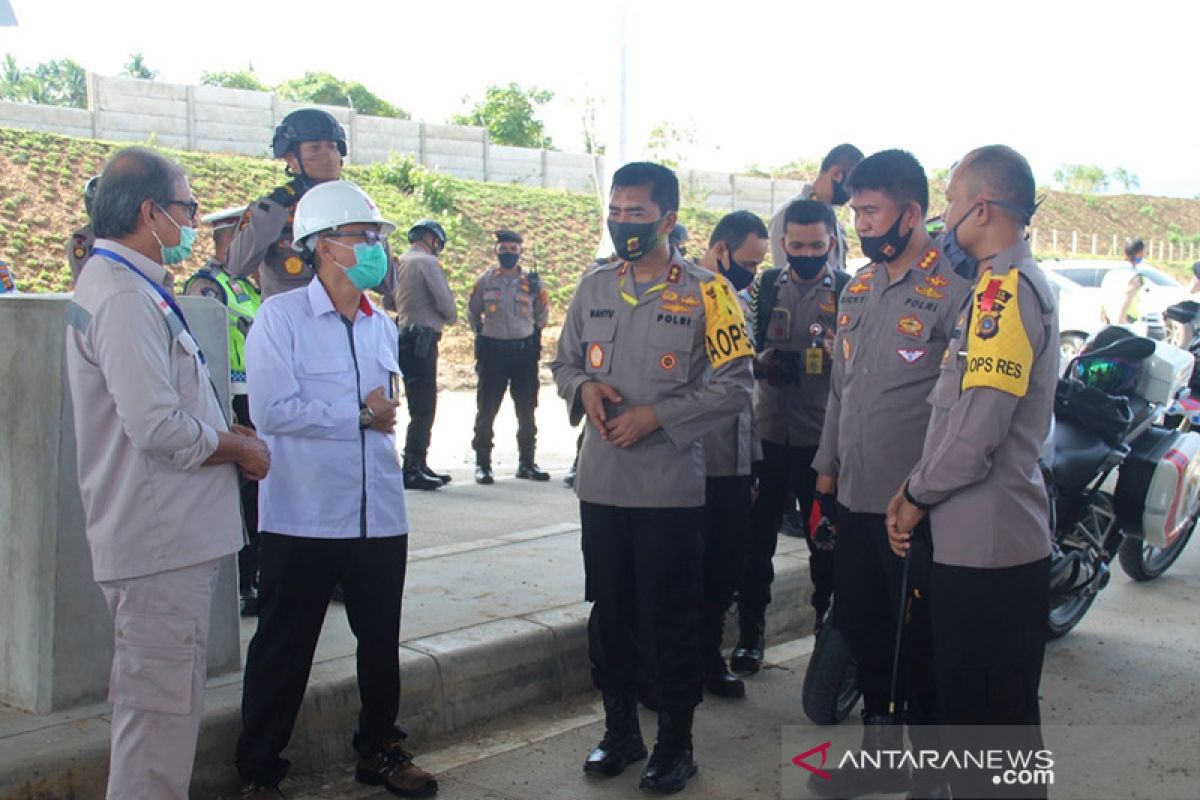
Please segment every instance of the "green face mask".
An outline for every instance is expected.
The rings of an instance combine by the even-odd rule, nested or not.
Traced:
[[[159,208],[163,213],[180,231],[180,243],[170,247],[164,245],[155,231],[151,231],[159,245],[162,252],[163,263],[168,266],[181,263],[191,256],[197,233],[196,228],[180,226],[160,205]]]
[[[355,255],[355,262],[352,266],[343,268],[347,276],[360,291],[371,289],[379,285],[387,274],[388,265],[386,252],[382,243],[369,244],[363,243],[357,243],[352,247],[330,239],[335,244],[348,249],[352,249]]]

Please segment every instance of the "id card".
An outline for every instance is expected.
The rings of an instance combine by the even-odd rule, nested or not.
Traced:
[[[823,373],[824,369],[824,358],[825,352],[823,346],[805,348],[805,373],[809,375],[819,375]]]

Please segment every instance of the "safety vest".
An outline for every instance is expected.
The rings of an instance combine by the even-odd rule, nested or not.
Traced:
[[[229,324],[229,355],[231,379],[235,394],[244,393],[246,377],[245,356],[245,340],[251,324],[261,305],[261,297],[259,291],[248,281],[242,278],[235,278],[223,269],[210,270],[206,268],[201,270],[188,280],[188,284],[198,278],[206,278],[214,281],[220,285],[224,293],[222,300],[226,307]]]

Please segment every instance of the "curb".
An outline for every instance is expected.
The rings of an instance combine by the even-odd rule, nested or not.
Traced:
[[[402,680],[401,721],[418,747],[432,740],[467,734],[472,725],[538,702],[552,701],[588,690],[591,686],[586,627],[590,604],[581,602],[402,642],[400,647]],[[45,726],[13,737],[0,767],[0,800],[104,800],[110,727],[107,707],[97,706],[63,715]],[[291,774],[322,773],[352,761],[351,737],[360,707],[353,655],[316,663],[286,756],[292,763]],[[233,750],[240,728],[241,679],[237,674],[209,682],[191,790],[193,800],[237,796],[238,782],[233,766]],[[794,639],[811,631],[813,615],[808,596],[811,589],[806,552],[776,555],[776,571],[767,621],[768,642]],[[726,644],[737,635],[731,623],[727,627]]]

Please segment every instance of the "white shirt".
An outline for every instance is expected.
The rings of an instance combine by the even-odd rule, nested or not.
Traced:
[[[393,434],[359,429],[360,400],[380,385],[388,392],[392,376],[398,373],[398,331],[394,323],[364,296],[351,324],[336,311],[320,279],[313,279],[308,286],[276,295],[264,301],[247,339],[248,390],[252,419],[273,453],[270,472],[259,486],[259,530],[280,534],[314,538],[390,537],[408,533],[402,473]]]

